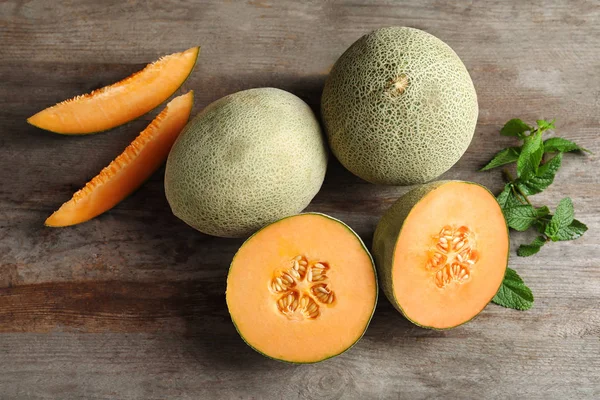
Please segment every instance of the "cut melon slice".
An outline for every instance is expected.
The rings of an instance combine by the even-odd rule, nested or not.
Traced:
[[[166,56],[147,66],[142,70],[114,84],[74,98],[61,102],[38,113],[28,119],[29,123],[42,129],[62,134],[88,134],[107,130],[128,122],[147,113],[168,99],[185,81],[193,69],[199,53],[200,47],[195,47],[182,52]]]
[[[362,337],[371,319],[377,300],[377,281],[372,258],[359,237],[346,225],[340,221],[322,214],[308,213],[282,219],[260,230],[245,242],[234,257],[228,274],[226,298],[229,311],[236,328],[246,343],[261,354],[278,360],[296,363],[313,363],[338,355],[347,350]]]
[[[80,190],[73,195],[72,199],[65,203],[45,221],[46,226],[61,227],[82,223],[99,215],[113,207],[139,187],[165,161],[174,142],[188,121],[193,104],[193,91],[178,97],[168,103],[166,107],[136,139],[114,160]]]
[[[448,329],[467,322],[477,315],[491,300],[497,292],[503,280],[508,262],[509,242],[508,229],[501,209],[494,196],[484,187],[474,183],[458,181],[440,181],[423,185],[405,194],[385,213],[378,225],[374,236],[373,251],[382,287],[390,302],[409,320],[422,327],[438,329]]]

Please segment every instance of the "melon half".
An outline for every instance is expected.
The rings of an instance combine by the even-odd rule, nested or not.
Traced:
[[[467,70],[457,54],[445,43],[431,34],[417,29],[402,27],[390,27],[377,30],[359,39],[337,60],[325,84],[321,106],[323,120],[331,149],[340,162],[352,173],[372,183],[398,185],[407,185],[427,182],[439,176],[455,164],[466,150],[473,136],[478,114],[478,106],[475,88]]]
[[[438,329],[448,329],[467,322],[477,315],[491,300],[497,292],[503,280],[508,262],[509,242],[508,229],[501,209],[494,196],[485,188],[475,183],[459,181],[439,181],[420,186],[401,197],[384,215],[377,226],[373,243],[373,252],[383,290],[387,298],[407,319],[422,327]]]
[[[338,220],[323,214],[307,213],[282,219],[260,230],[246,241],[235,255],[228,274],[226,298],[229,311],[237,330],[247,344],[262,354],[278,360],[296,363],[313,363],[341,354],[357,342],[363,335],[372,317],[377,300],[377,280],[372,258],[360,238],[346,225]]]

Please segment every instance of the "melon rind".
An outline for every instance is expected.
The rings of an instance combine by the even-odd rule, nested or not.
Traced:
[[[325,175],[328,156],[325,140],[316,116],[305,102],[291,93],[275,88],[259,88],[242,91],[222,98],[209,105],[187,125],[172,148],[167,161],[165,175],[165,190],[168,201],[174,214],[188,224],[203,233],[221,237],[246,237],[261,228],[284,217],[297,214],[305,208],[320,189]]]
[[[334,154],[347,169],[364,180],[377,184],[406,185],[426,182],[436,178],[453,166],[465,152],[473,136],[478,114],[477,97],[473,83],[465,66],[455,52],[444,42],[432,35],[418,29],[403,27],[390,27],[377,30],[359,39],[337,60],[326,82],[322,96],[321,111],[330,146]],[[392,84],[396,78],[403,91],[399,93]]]
[[[470,319],[462,323],[452,327],[444,328],[438,328],[422,325],[408,317],[395,295],[393,280],[392,275],[394,255],[397,242],[402,230],[405,221],[414,207],[426,196],[431,192],[444,185],[453,182],[476,185],[481,187],[490,193],[491,197],[496,197],[485,187],[476,183],[464,181],[442,180],[420,185],[405,194],[396,201],[384,214],[380,220],[376,228],[373,239],[372,251],[381,287],[385,295],[390,302],[403,316],[414,324],[423,328],[438,330],[445,330],[454,328],[468,322],[477,316],[481,310]],[[510,239],[508,242],[509,246],[507,256],[507,264],[510,250]],[[497,292],[497,289],[492,295],[487,303],[489,303]],[[508,225],[505,230],[508,232]]]
[[[342,221],[326,214],[314,212],[308,212],[300,214],[286,217],[274,222],[275,223],[279,222],[284,219],[302,215],[317,215],[331,220],[340,224],[355,236],[370,259],[373,270],[375,282],[375,290],[376,290],[373,309],[369,317],[361,334],[354,343],[353,343],[341,352],[322,359],[306,362],[289,361],[273,357],[259,350],[247,341],[238,327],[232,315],[230,314],[234,327],[244,342],[251,348],[258,353],[270,359],[289,364],[312,364],[327,360],[342,354],[346,352],[356,345],[364,335],[372,319],[377,305],[379,294],[378,276],[373,257],[360,237],[352,228]],[[265,226],[246,239],[240,248],[240,249],[263,229],[267,228],[269,226]],[[239,252],[239,249],[234,256],[230,264],[228,274],[231,271],[235,258]]]

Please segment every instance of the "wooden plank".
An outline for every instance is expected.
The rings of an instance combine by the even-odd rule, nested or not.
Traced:
[[[90,333],[121,332],[125,333],[148,332],[174,332],[184,334],[197,330],[197,326],[190,328],[189,323],[202,323],[202,332],[210,336],[210,330],[215,328],[215,320],[219,321],[219,329],[231,325],[225,303],[225,276],[220,276],[216,279],[152,282],[100,281],[55,282],[32,285],[17,285],[0,290],[0,333],[34,332],[41,333],[60,331]],[[600,333],[596,312],[593,282],[598,279],[597,271],[587,269],[573,272],[578,281],[591,283],[582,286],[577,293],[564,292],[560,286],[544,280],[541,274],[533,274],[531,281],[540,282],[539,304],[525,317],[518,313],[495,306],[488,307],[474,323],[448,332],[436,332],[409,326],[383,297],[379,301],[378,312],[388,316],[391,323],[404,325],[404,331],[396,334],[407,338],[414,337],[493,337],[501,334],[523,340],[530,339],[532,325],[523,324],[524,319],[535,321],[536,340],[568,337],[579,338],[591,337]],[[367,335],[376,340],[379,334],[386,336],[384,320],[379,316]],[[561,293],[553,296],[552,313],[548,315],[549,307],[546,298],[550,296],[549,289]],[[575,308],[578,313],[568,313]],[[497,327],[500,319],[503,326]]]
[[[391,327],[384,321],[385,327],[377,338],[367,337],[349,352],[322,364],[297,366],[271,361],[254,352],[242,343],[230,324],[226,330],[214,329],[211,335],[205,333],[185,337],[169,334],[80,334],[70,333],[34,334],[4,334],[0,350],[10,364],[0,363],[0,383],[4,398],[48,399],[52,398],[123,399],[270,398],[301,399],[336,398],[365,399],[413,398],[417,399],[457,397],[465,399],[496,398],[524,398],[533,399],[564,398],[598,398],[597,378],[599,345],[596,338],[546,339],[531,341],[531,335],[526,339],[508,339],[502,335],[449,337],[439,333],[432,337],[404,337],[400,332],[413,329],[402,322]],[[378,315],[394,319],[396,314]]]
[[[600,7],[593,1],[492,2],[384,1],[307,1],[187,2],[182,0],[45,2],[8,0],[0,3],[0,327],[0,397],[8,399],[45,399],[282,398],[289,399],[492,398],[571,399],[600,397],[600,179],[597,173],[600,144]],[[449,43],[467,64],[478,93],[480,112],[476,135],[465,156],[441,178],[478,181],[496,191],[503,187],[499,171],[476,172],[499,149],[514,143],[497,132],[509,118],[557,118],[557,133],[593,150],[595,155],[568,154],[552,188],[532,198],[536,204],[556,205],[561,197],[572,197],[578,218],[591,228],[582,239],[567,243],[552,243],[532,258],[511,257],[510,262],[535,292],[535,308],[523,313],[490,305],[476,320],[448,332],[427,331],[407,323],[383,297],[365,337],[349,353],[317,365],[295,366],[271,361],[250,350],[237,335],[227,313],[224,296],[227,266],[242,240],[212,238],[198,233],[171,215],[162,188],[163,170],[116,208],[89,223],[67,229],[44,229],[43,220],[123,149],[160,110],[109,133],[78,138],[48,134],[26,124],[24,119],[50,104],[119,80],[160,56],[201,44],[200,64],[182,90],[196,90],[195,112],[221,96],[250,87],[273,86],[289,90],[307,101],[316,112],[327,72],[341,53],[361,35],[385,25],[406,25],[425,29]],[[308,209],[328,213],[347,222],[370,244],[378,218],[392,202],[410,188],[370,185],[351,175],[332,159],[324,186]],[[511,236],[512,249],[532,237],[517,232]]]

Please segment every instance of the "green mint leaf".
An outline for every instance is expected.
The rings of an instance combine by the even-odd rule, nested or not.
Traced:
[[[567,227],[573,222],[574,218],[574,210],[572,202],[570,198],[566,197],[561,200],[556,208],[555,212],[546,228],[544,233],[554,241],[560,240],[557,237],[557,233],[562,229]]]
[[[584,148],[569,140],[558,137],[554,137],[544,141],[544,153],[555,152],[564,152],[581,151],[591,153],[589,150]]]
[[[521,244],[517,251],[517,255],[522,257],[526,257],[531,256],[539,252],[541,248],[546,242],[545,236],[537,236],[531,244],[525,245]]]
[[[500,131],[501,135],[508,136],[516,136],[523,139],[525,132],[534,130],[533,128],[525,123],[519,119],[512,119],[508,121]]]
[[[536,121],[538,128],[539,131],[542,132],[549,129],[555,129],[554,123],[555,121],[555,119],[551,120],[553,121],[539,120]]]
[[[542,218],[548,216],[550,213],[550,211],[548,207],[546,206],[541,206],[543,207],[536,208],[537,217],[540,218]]]
[[[557,233],[553,236],[552,241],[561,241],[574,240],[582,236],[588,229],[586,225],[579,221],[575,219],[566,227],[559,229]]]
[[[501,286],[499,290],[492,300],[492,302],[505,307],[520,310],[527,310],[531,308],[533,304],[534,298],[531,291],[516,272],[510,268],[507,268],[505,276]]]
[[[509,227],[518,231],[524,231],[531,227],[538,218],[538,214],[536,210],[533,206],[526,204],[528,205],[520,205],[511,207],[506,209],[504,213]]]
[[[503,211],[509,227],[518,231],[525,231],[537,223],[540,223],[539,219],[548,216],[550,212],[548,207],[544,206],[539,208],[535,208],[528,204],[512,204],[512,205],[503,209]]]
[[[519,178],[526,180],[537,174],[539,165],[542,159],[544,149],[543,148],[542,136],[541,132],[538,131],[525,138],[525,142],[517,161],[517,173]]]
[[[549,208],[546,206],[541,206],[543,207],[536,208],[537,218],[532,225],[539,233],[543,234],[545,230],[546,226],[550,220],[551,217]]]
[[[510,147],[505,149],[504,149],[497,153],[489,163],[479,170],[484,171],[517,161],[520,153],[521,147]]]
[[[508,206],[508,202],[511,201],[510,198],[513,194],[511,188],[512,190],[512,184],[508,183],[507,183],[504,188],[503,190],[496,198],[502,210],[509,207]]]
[[[507,210],[513,207],[523,205],[524,201],[520,201],[520,200],[515,193],[512,182],[505,185],[504,190],[497,196],[497,200],[501,207],[506,217]]]
[[[523,179],[519,178],[515,183],[519,189],[521,191],[527,196],[539,193],[546,189],[548,186],[552,184],[557,171],[560,168],[562,160],[562,153],[558,153],[557,155],[541,166],[539,168],[537,174],[532,176],[527,179]]]
[[[538,219],[533,225],[535,228],[540,234],[544,234],[544,233],[549,221],[540,219]]]

